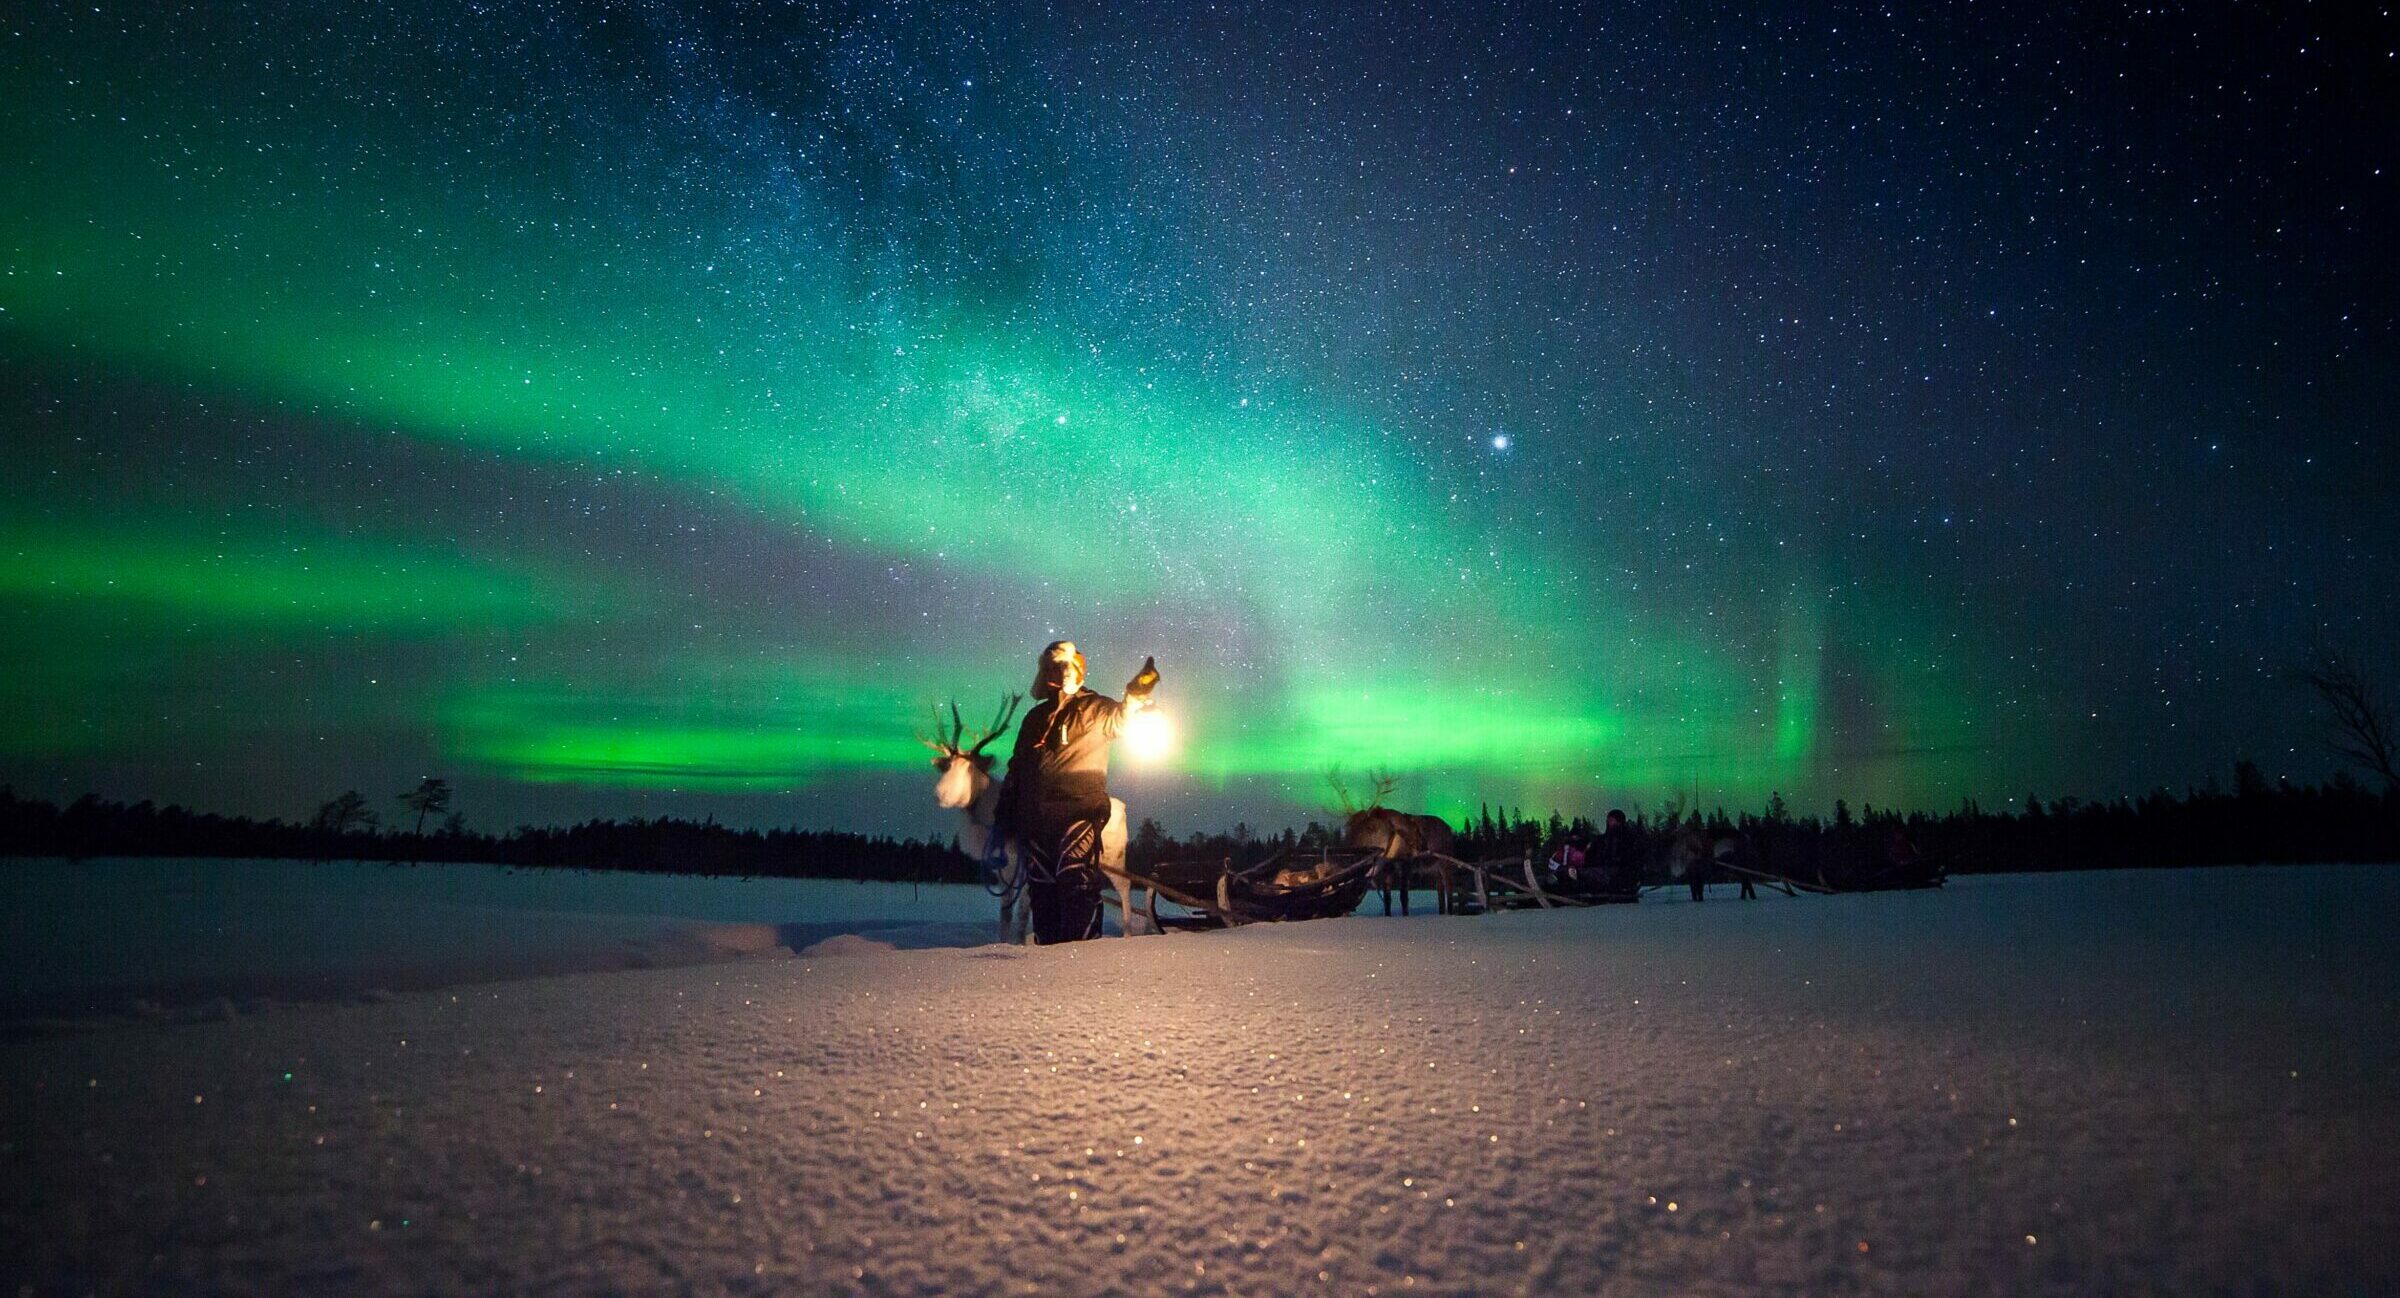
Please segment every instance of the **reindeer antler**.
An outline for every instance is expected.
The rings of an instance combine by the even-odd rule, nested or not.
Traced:
[[[1397,790],[1399,778],[1387,768],[1374,768],[1365,773],[1373,786],[1370,808],[1386,807],[1388,798]]]
[[[979,755],[988,744],[1008,727],[1024,697],[1020,692],[1006,695],[992,723],[972,746],[963,750],[970,755]]]
[[[1353,816],[1360,811],[1342,773],[1341,766],[1337,763],[1327,769],[1324,776],[1326,782],[1337,801],[1339,810],[1344,817]]]
[[[1024,697],[1021,693],[1006,696],[990,724],[971,745],[964,742],[965,728],[956,701],[931,706],[936,729],[930,738],[921,731],[916,732],[916,739],[943,756],[978,756],[991,741],[1007,729]]]
[[[914,732],[919,742],[946,756],[960,753],[959,741],[963,734],[963,723],[959,717],[954,701],[949,706],[949,716],[945,719],[942,704],[931,705],[935,726],[934,736],[929,737],[921,731]]]

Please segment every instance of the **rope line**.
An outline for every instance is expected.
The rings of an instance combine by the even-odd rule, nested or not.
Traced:
[[[1011,877],[1005,840],[995,827],[987,833],[986,848],[977,862],[983,885],[987,893],[1001,901],[1004,911],[1012,911],[1024,891],[1027,882],[1024,870],[1019,870]]]

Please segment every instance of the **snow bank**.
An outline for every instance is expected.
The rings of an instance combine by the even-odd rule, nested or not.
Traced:
[[[805,947],[799,954],[806,957],[993,945],[996,939],[996,923],[984,921],[919,924],[838,934]]]
[[[997,902],[976,887],[513,869],[482,865],[399,866],[279,861],[104,860],[0,862],[0,1026],[96,1015],[219,1016],[296,1000],[339,1000],[516,977],[693,964],[785,953],[842,933],[949,925],[954,940],[988,941],[996,931]]]
[[[2384,933],[2400,872],[2325,869],[1966,880],[1943,892],[1391,921],[1363,918],[1052,948],[897,951],[506,982],[210,1024],[119,1028],[0,1048],[0,1259],[36,1291],[1061,1293],[1634,1294],[2391,1292],[2400,1288],[2400,1125],[2389,1107],[2400,984]]]

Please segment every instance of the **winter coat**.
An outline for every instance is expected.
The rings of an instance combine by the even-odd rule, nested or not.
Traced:
[[[1620,829],[1604,833],[1597,839],[1590,858],[1600,876],[1613,886],[1626,886],[1638,883],[1642,872],[1646,845],[1642,840],[1641,832],[1629,824]]]
[[[1087,689],[1064,701],[1048,698],[1033,708],[1021,721],[1005,778],[1003,815],[1014,833],[1053,836],[1078,820],[1106,820],[1110,810],[1106,779],[1110,744],[1121,735],[1127,715],[1123,703]]]

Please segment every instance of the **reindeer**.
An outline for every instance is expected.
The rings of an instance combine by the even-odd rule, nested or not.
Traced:
[[[1439,817],[1401,812],[1382,805],[1397,787],[1398,777],[1386,771],[1368,771],[1373,788],[1365,806],[1358,806],[1337,768],[1326,775],[1344,814],[1344,842],[1347,847],[1377,850],[1383,858],[1376,877],[1389,915],[1394,887],[1399,889],[1402,915],[1408,914],[1408,888],[1416,859],[1431,853],[1448,858],[1455,850],[1455,835],[1450,825]]]
[[[937,805],[963,812],[959,841],[963,853],[980,862],[989,861],[1000,882],[1000,940],[1018,946],[1026,941],[1031,908],[1025,892],[1025,855],[1015,839],[1002,839],[995,845],[997,815],[1003,782],[991,776],[994,758],[983,749],[1007,729],[1024,697],[1020,694],[1007,695],[993,721],[971,745],[964,742],[964,726],[955,703],[949,705],[947,718],[940,707],[935,707],[935,735],[918,734],[918,740],[935,751]],[[1109,817],[1102,830],[1100,866],[1118,893],[1124,933],[1129,936],[1137,931],[1130,878],[1124,873],[1128,838],[1126,808],[1121,800],[1111,797]]]

